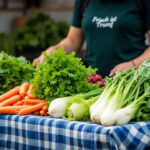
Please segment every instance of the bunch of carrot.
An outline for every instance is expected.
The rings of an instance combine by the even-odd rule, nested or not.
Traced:
[[[45,100],[40,100],[34,96],[32,92],[33,86],[26,82],[19,86],[18,86],[14,88],[6,93],[0,96],[0,114],[10,114],[27,115],[32,114],[37,115],[48,116],[48,107]]]

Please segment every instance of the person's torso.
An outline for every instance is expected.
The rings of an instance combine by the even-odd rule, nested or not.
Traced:
[[[108,75],[110,70],[116,65],[122,62],[128,61],[140,55],[146,48],[145,42],[144,24],[140,15],[138,7],[135,0],[119,0],[107,2],[102,2],[102,0],[90,0],[88,5],[85,10],[83,14],[82,23],[82,27],[87,45],[87,58],[88,64],[95,68],[99,68],[98,73],[103,75]]]

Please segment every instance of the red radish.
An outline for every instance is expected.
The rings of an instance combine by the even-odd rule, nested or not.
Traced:
[[[105,86],[105,80],[103,78],[101,81],[100,88]]]
[[[101,83],[105,83],[105,80],[103,79],[102,78]]]
[[[90,76],[93,77],[91,76],[95,76],[95,74],[91,74]]]
[[[85,79],[90,83],[91,83],[91,78],[89,77]]]
[[[90,83],[100,83],[100,86],[99,87],[101,88],[105,86],[105,80],[103,79],[101,75],[96,74],[95,76],[95,74],[91,74],[90,77],[87,78],[87,81]]]
[[[98,81],[102,80],[102,76],[100,75],[95,75],[96,80]]]
[[[97,80],[96,80],[95,76],[91,76],[91,81],[92,83],[96,83]]]
[[[102,83],[100,84],[100,88],[104,87],[105,85],[106,84]]]

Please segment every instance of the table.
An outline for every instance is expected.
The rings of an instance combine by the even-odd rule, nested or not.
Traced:
[[[143,150],[150,145],[150,122],[141,122],[135,123],[133,122],[129,124],[123,126],[119,126],[105,127],[101,125],[90,122],[77,122],[73,121],[73,122],[65,120],[39,116],[29,115],[30,116],[7,115],[0,115],[0,150],[48,150],[78,150],[82,149],[85,150],[91,149],[116,150],[120,149],[123,150]]]

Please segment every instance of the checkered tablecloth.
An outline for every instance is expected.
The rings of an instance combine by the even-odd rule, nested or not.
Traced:
[[[0,115],[0,150],[46,150],[50,149],[55,150],[79,150],[81,149],[86,150],[90,149],[115,150],[121,149],[122,150],[133,150],[135,149],[140,150],[144,150],[148,146],[150,146],[150,122],[146,122],[132,123],[122,126],[105,127],[100,125],[89,122],[72,122],[64,120],[47,117],[33,116],[4,115]]]

